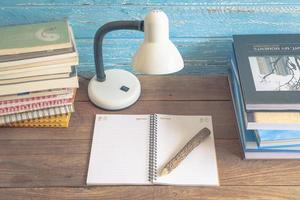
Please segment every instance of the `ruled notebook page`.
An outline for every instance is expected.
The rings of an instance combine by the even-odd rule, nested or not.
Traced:
[[[96,115],[93,139],[88,172],[87,179],[87,185],[99,185],[103,184],[107,185],[111,184],[120,185],[128,185],[151,184],[148,180],[148,170],[149,148],[149,141],[150,119],[150,115]]]
[[[170,174],[162,177],[158,177],[154,183],[158,184],[179,185],[194,185],[215,186],[219,185],[214,139],[211,116],[187,116],[165,115],[158,114],[157,117],[157,163],[158,174],[167,162],[177,154],[187,142],[203,128],[207,127],[212,133],[197,147],[190,153],[186,159],[182,161],[178,167],[173,170]]]

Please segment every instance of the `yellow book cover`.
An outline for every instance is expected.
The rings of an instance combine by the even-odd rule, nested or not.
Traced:
[[[39,118],[35,119],[25,120],[17,122],[15,122],[3,125],[2,127],[30,127],[42,127],[46,128],[53,127],[63,128],[63,127],[67,128],[69,125],[70,118],[71,114],[69,113],[67,114],[59,115],[47,117]]]
[[[300,112],[254,112],[254,118],[257,123],[284,123],[289,124],[296,123],[300,123]]]

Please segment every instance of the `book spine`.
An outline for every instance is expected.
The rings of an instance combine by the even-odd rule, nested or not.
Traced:
[[[74,108],[73,105],[64,105],[66,106],[62,106],[44,109],[26,112],[13,114],[2,116],[0,116],[0,125],[7,124],[14,122],[25,120],[35,119],[38,118],[47,117],[55,115],[60,115],[69,113],[74,112]]]
[[[52,101],[62,99],[67,99],[72,98],[73,94],[71,92],[70,94],[56,95],[50,95],[35,97],[20,99],[16,99],[0,101],[0,109],[3,108],[17,106],[28,104],[30,104],[42,102]]]
[[[58,119],[61,118],[61,120],[49,121],[47,121],[47,117],[45,118],[36,119],[30,120],[26,120],[18,122],[9,123],[9,124],[0,125],[0,127],[13,127],[18,128],[22,127],[27,128],[25,127],[32,128],[30,127],[48,128],[55,127],[59,128],[63,128],[68,127],[70,119],[70,114],[68,115],[64,115],[63,119],[59,116],[57,117]]]
[[[0,127],[40,127],[63,127],[68,127],[70,119],[71,114],[69,113],[67,114],[58,115],[46,117],[41,118],[24,120],[16,122],[0,125]]]
[[[38,124],[38,123],[33,124],[17,123],[18,122],[2,125],[0,125],[0,127],[13,128],[67,128],[69,125],[69,121],[65,122],[61,122],[51,123]]]
[[[40,102],[29,104],[14,106],[12,107],[0,108],[0,116],[3,115],[11,114],[15,113],[19,113],[23,112],[30,111],[47,108],[60,106],[63,105],[70,104],[73,102],[73,98],[69,98],[71,99],[63,99],[48,101],[44,102]]]
[[[38,97],[52,95],[61,95],[66,94],[73,93],[74,88],[63,88],[61,89],[53,89],[41,91],[29,92],[20,93],[16,94],[8,95],[4,95],[0,96],[0,101],[10,100],[21,99],[27,98]]]
[[[149,167],[148,176],[148,180],[152,183],[156,180],[157,176],[157,115],[155,114],[151,114],[150,117],[150,125],[149,144],[149,164],[148,169]]]
[[[14,106],[16,104],[25,104],[39,102],[45,100],[53,99],[57,98],[57,95],[48,95],[46,96],[36,97],[20,99],[8,100],[0,101],[0,108],[2,108],[10,106]]]

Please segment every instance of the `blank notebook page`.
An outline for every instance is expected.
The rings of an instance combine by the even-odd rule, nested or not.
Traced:
[[[178,167],[173,170],[170,174],[162,177],[157,177],[155,184],[186,185],[205,185],[210,186],[215,185],[219,185],[219,181],[217,168],[214,138],[212,126],[212,121],[210,116],[187,116],[165,115],[157,115],[158,120],[157,137],[157,164],[158,174],[163,167],[169,160],[175,156],[178,151],[195,135],[203,128],[207,127],[212,133],[197,147],[190,153],[186,159],[182,161]]]
[[[149,115],[96,115],[93,140],[90,159],[87,181],[87,185],[116,184],[130,184],[128,185],[137,184],[151,184],[148,180],[149,137],[150,121]]]

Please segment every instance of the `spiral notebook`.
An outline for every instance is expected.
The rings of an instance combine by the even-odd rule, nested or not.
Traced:
[[[87,178],[87,185],[150,185],[155,184],[178,185],[194,185],[215,186],[219,185],[214,139],[211,116],[192,116],[170,115],[152,114],[150,115],[96,115],[90,159]],[[161,177],[157,175],[166,163],[200,130],[206,126],[211,132],[210,136],[191,152],[185,160],[168,175]]]
[[[19,113],[16,113],[3,116],[0,116],[0,125],[3,125],[12,123],[20,121],[33,119],[47,117],[57,115],[61,115],[69,113],[74,112],[74,108],[73,104],[71,105],[65,105],[56,107],[48,108],[37,110]]]
[[[55,115],[46,117],[31,119],[24,120],[10,123],[1,125],[0,123],[0,127],[7,127],[21,128],[29,127],[27,128],[37,127],[42,128],[40,127],[47,128],[53,127],[60,128],[65,128],[69,126],[70,116],[71,118],[71,113],[65,113],[67,114]]]

